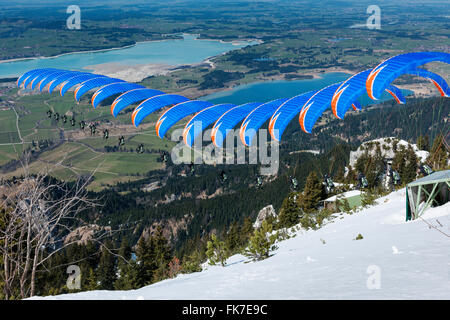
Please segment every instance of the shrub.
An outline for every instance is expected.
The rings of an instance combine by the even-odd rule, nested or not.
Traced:
[[[264,260],[270,256],[270,252],[276,249],[275,243],[279,237],[278,232],[272,235],[273,226],[266,221],[263,221],[262,226],[258,229],[255,230],[253,235],[250,239],[248,247],[244,253],[248,257],[254,261]]]
[[[219,263],[223,266],[225,266],[225,262],[227,258],[226,249],[225,243],[223,241],[219,241],[216,235],[212,234],[211,239],[212,240],[207,242],[207,247],[206,256],[208,257],[210,266],[211,265],[215,265]]]

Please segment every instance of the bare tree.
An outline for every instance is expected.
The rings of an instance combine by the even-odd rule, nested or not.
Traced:
[[[86,177],[79,177],[73,182],[60,182],[50,176],[52,169],[47,167],[35,174],[30,173],[28,160],[25,156],[22,160],[23,177],[13,180],[2,181],[0,185],[0,252],[2,256],[0,278],[3,283],[4,298],[10,299],[14,292],[19,292],[21,298],[26,298],[35,295],[36,289],[36,273],[41,268],[45,268],[44,264],[56,254],[71,245],[80,241],[76,237],[67,241],[66,235],[76,228],[87,225],[80,217],[82,212],[98,206],[98,200],[89,198],[86,188],[91,181],[95,171]],[[101,243],[103,239],[112,235],[113,231],[109,228],[95,228],[92,240]]]

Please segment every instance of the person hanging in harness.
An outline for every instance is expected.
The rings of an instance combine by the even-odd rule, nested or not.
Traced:
[[[123,146],[125,143],[125,142],[123,134],[119,139],[119,146]]]
[[[228,180],[228,178],[224,170],[221,170],[219,176],[219,178],[223,184],[224,183]]]
[[[396,170],[392,170],[392,174],[393,180],[394,185],[397,186],[401,184],[401,178],[399,174]]]
[[[52,110],[48,110],[47,113],[48,118],[51,118],[52,116],[52,112],[53,114]]]
[[[427,176],[433,173],[434,172],[429,165],[425,164],[419,166],[420,172],[424,175],[422,176]]]
[[[67,122],[67,116],[65,115],[63,115],[62,120],[65,125]]]
[[[193,162],[191,161],[190,165],[189,163],[189,168],[188,172],[190,175],[194,175],[195,173],[195,167]]]
[[[259,189],[262,187],[263,183],[263,179],[259,176],[257,178],[256,184],[256,188]]]
[[[94,135],[96,132],[96,128],[95,124],[90,124],[89,127],[90,127],[90,131],[91,135]]]
[[[161,159],[162,157],[162,162],[164,163],[168,163],[168,156],[166,152],[164,150],[162,153]]]
[[[72,127],[75,126],[76,122],[74,118],[72,117],[70,121]]]
[[[291,176],[289,177],[291,185],[291,189],[292,191],[296,191],[298,187],[298,181],[295,177]]]
[[[140,154],[144,153],[144,145],[142,144],[140,144],[137,149],[137,152]]]
[[[368,187],[369,185],[367,179],[363,173],[359,172],[358,175],[358,181],[359,181],[358,185],[358,189],[363,189]]]
[[[54,119],[57,121],[59,121],[59,118],[60,116],[58,112],[57,111],[54,115]]]
[[[79,122],[80,129],[84,131],[86,123],[85,124],[85,120],[84,122],[83,120]]]
[[[109,137],[109,133],[108,129],[104,129],[106,130],[103,130],[103,137],[104,139],[108,139]]]
[[[327,194],[331,192],[335,187],[334,183],[330,177],[329,178],[328,174],[325,174],[324,177],[324,183],[326,191]]]

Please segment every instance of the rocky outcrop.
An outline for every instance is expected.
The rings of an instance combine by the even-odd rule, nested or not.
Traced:
[[[85,245],[86,244],[93,239],[94,239],[95,235],[99,233],[100,232],[111,232],[111,227],[105,227],[93,224],[92,224],[88,226],[83,226],[76,229],[69,233],[64,240],[65,244],[73,242],[76,242],[77,244],[81,244]]]
[[[269,217],[273,217],[275,218],[278,216],[277,215],[272,205],[268,205],[259,211],[257,218],[253,226],[255,229],[259,228],[262,224],[264,220],[265,220]]]

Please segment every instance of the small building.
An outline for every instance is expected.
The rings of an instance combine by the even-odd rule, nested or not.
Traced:
[[[361,191],[359,190],[354,190],[333,196],[325,200],[324,201],[324,208],[330,210],[335,211],[339,210],[338,206],[337,205],[337,201],[340,200],[347,199],[347,200],[349,204],[352,209],[356,207],[361,206]]]
[[[412,182],[407,185],[406,200],[406,221],[416,219],[421,216],[428,207],[433,207],[442,205],[448,202],[450,198],[450,194],[449,190],[450,184],[450,170],[446,170],[444,171],[438,171]]]

